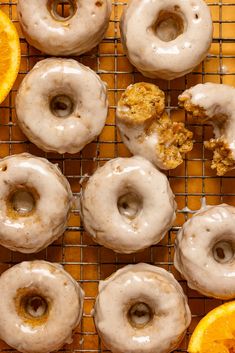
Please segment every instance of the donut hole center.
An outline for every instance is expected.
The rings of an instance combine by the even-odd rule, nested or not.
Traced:
[[[65,118],[72,114],[74,110],[74,103],[72,98],[66,95],[58,95],[54,97],[53,97],[50,102],[50,109],[53,115],[60,118]]]
[[[46,300],[43,297],[39,296],[34,296],[27,298],[27,299],[25,303],[25,312],[33,318],[39,318],[45,315],[48,309],[48,305]]]
[[[29,287],[25,288],[19,288],[14,299],[15,305],[16,310],[19,317],[25,322],[33,326],[42,325],[47,321],[50,310],[51,302],[45,298],[45,296],[36,288],[32,288]]]
[[[159,39],[165,42],[169,42],[174,40],[184,32],[185,28],[184,21],[182,17],[179,13],[167,11],[161,11],[156,22],[153,27],[153,29],[155,33]]]
[[[134,219],[139,214],[142,209],[143,205],[143,202],[139,195],[133,192],[129,192],[119,197],[118,202],[118,209],[120,214],[125,217],[130,219]]]
[[[34,196],[33,193],[28,190],[24,189],[19,189],[12,193],[9,200],[10,208],[15,212],[21,216],[24,216],[28,215],[35,209],[36,201]]]
[[[231,261],[234,257],[234,248],[232,243],[228,241],[221,241],[217,243],[216,243],[213,248],[213,255],[215,260],[220,263],[226,263],[231,262]]]
[[[153,318],[153,312],[149,305],[143,302],[138,302],[133,305],[132,305],[128,311],[127,318],[128,316],[128,320],[132,327],[137,328],[142,328],[151,322]]]
[[[55,20],[60,21],[66,21],[72,18],[74,15],[77,9],[77,1],[73,0],[49,0],[48,3],[48,8],[51,15]]]

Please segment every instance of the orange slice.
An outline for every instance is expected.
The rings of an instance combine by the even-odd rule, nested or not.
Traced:
[[[189,344],[188,351],[190,353],[235,353],[235,300],[222,305],[213,310],[206,315],[199,323],[194,331]]]
[[[18,74],[20,62],[20,43],[18,34],[15,27],[8,17],[0,9],[0,103],[5,99],[12,87]]]

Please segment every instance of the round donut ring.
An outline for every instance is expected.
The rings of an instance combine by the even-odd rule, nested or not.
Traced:
[[[19,251],[23,253],[30,253],[37,252],[46,247],[60,236],[65,231],[67,222],[73,199],[72,193],[68,182],[56,165],[54,165],[45,159],[36,157],[26,153],[10,156],[0,160],[0,244],[14,251]]]
[[[33,46],[42,51],[50,55],[60,56],[79,55],[92,49],[102,40],[108,27],[112,8],[111,0],[57,0],[31,0],[18,0],[18,8],[19,19],[22,29],[27,41]],[[59,14],[58,7],[62,2],[69,7],[69,13],[65,12],[64,16]]]
[[[84,227],[96,242],[114,250],[120,253],[130,253],[141,250],[160,241],[171,227],[175,219],[175,213],[176,203],[166,176],[156,169],[150,162],[139,156],[135,156],[131,158],[117,158],[107,162],[106,164],[97,170],[89,180],[82,194],[81,201],[81,215],[84,223]]]
[[[166,0],[162,1],[144,0],[131,0],[122,15],[120,26],[122,38],[122,43],[130,61],[144,76],[154,78],[162,78],[167,80],[171,80],[184,75],[192,71],[205,57],[211,45],[213,29],[212,20],[209,8],[203,0],[195,0],[191,1],[179,0]]]
[[[0,278],[0,290],[1,294],[0,309],[0,337],[9,345],[19,351],[25,353],[47,353],[59,349],[64,343],[71,343],[71,338],[73,331],[80,322],[82,314],[84,293],[76,281],[64,270],[62,266],[43,261],[22,262],[22,263],[14,266],[3,273]]]
[[[100,282],[98,296],[96,300],[94,311],[94,319],[97,330],[102,340],[107,348],[116,353],[169,353],[178,347],[191,320],[190,310],[187,303],[187,299],[183,292],[181,287],[175,279],[172,274],[161,268],[141,263],[143,264],[129,265],[119,270],[106,280]]]
[[[101,132],[104,126],[108,111],[107,90],[106,85],[102,82],[97,74],[87,67],[71,59],[60,59],[46,59],[36,64],[33,69],[24,79],[19,88],[16,99],[16,111],[20,127],[29,140],[45,151],[50,152],[67,153],[77,153],[87,144],[96,138]]]
[[[175,266],[187,281],[190,288],[194,289],[207,296],[223,299],[231,299],[235,297],[235,231],[234,227],[235,221],[235,207],[224,204],[216,206],[211,206],[201,210],[185,223],[177,236],[175,247],[175,255],[174,262]]]

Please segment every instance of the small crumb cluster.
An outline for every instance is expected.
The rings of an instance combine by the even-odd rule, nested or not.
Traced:
[[[232,153],[231,149],[230,149],[228,144],[223,138],[219,138],[217,139],[210,139],[210,141],[205,141],[204,146],[208,149],[212,151],[213,151],[213,159],[212,163],[211,168],[216,170],[218,176],[222,176],[228,172],[229,171],[235,168],[235,162]]]
[[[183,162],[183,155],[193,149],[193,134],[185,127],[183,123],[173,122],[165,111],[165,96],[163,91],[153,84],[141,82],[136,84],[129,86],[122,96],[118,104],[117,114],[118,120],[118,125],[121,131],[123,130],[124,139],[129,141],[128,147],[133,154],[140,154],[146,158],[151,159],[152,162],[162,169],[174,169]],[[134,136],[128,133],[128,130],[133,129],[139,132]],[[144,143],[149,147],[143,150]],[[151,153],[147,153],[149,148],[152,150]],[[125,125],[127,128],[125,132],[123,127]],[[133,138],[135,140],[133,144],[131,143]],[[135,142],[138,140],[139,145]]]

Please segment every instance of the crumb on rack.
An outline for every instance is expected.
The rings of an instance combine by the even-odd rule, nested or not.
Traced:
[[[231,149],[229,147],[227,142],[222,138],[217,138],[219,139],[210,139],[210,141],[205,141],[204,146],[208,149],[212,151],[213,151],[213,159],[212,163],[211,168],[216,170],[218,176],[222,176],[229,171],[235,168],[235,163],[234,158],[233,158]]]

